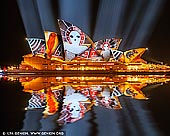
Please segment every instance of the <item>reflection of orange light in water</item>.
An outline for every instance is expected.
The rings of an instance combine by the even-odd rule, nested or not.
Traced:
[[[58,112],[58,103],[54,96],[54,95],[51,90],[49,90],[46,95],[46,98],[47,106],[44,112],[43,113],[48,115],[52,115],[56,113],[57,110]]]
[[[125,83],[127,84],[123,84],[119,86],[120,91],[126,96],[130,96],[135,99],[148,99],[143,93],[141,90],[145,85],[146,87],[146,84],[133,84],[135,85],[131,84]]]

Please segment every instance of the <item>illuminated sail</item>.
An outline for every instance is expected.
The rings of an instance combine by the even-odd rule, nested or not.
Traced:
[[[117,50],[111,50],[111,58],[115,61],[119,61],[123,58],[124,60],[123,53],[124,52]]]
[[[74,58],[78,55],[80,54],[89,48],[93,43],[91,39],[80,29],[78,27],[63,20],[58,20],[58,22],[61,33],[64,46],[65,56],[65,60],[68,61],[72,60]]]
[[[52,57],[58,57],[62,59],[63,58],[62,45],[63,44],[59,44],[52,55]]]
[[[110,51],[115,50],[116,52],[120,44],[121,40],[122,39],[116,38],[110,38],[112,39],[108,39],[100,40],[94,43],[95,48],[100,54],[101,55],[102,55],[105,61],[108,61],[113,53]],[[116,57],[116,61],[118,57],[113,56],[115,60]]]
[[[26,38],[27,41],[31,50],[33,55],[38,54],[45,54],[45,40],[44,39],[34,38]]]
[[[100,40],[96,42],[95,43],[96,50],[103,50],[104,48],[108,48],[113,50],[117,50],[122,40],[123,39],[117,38],[112,38],[108,39]]]
[[[139,61],[140,62],[141,62],[145,61],[140,58],[142,55],[147,49],[148,48],[138,48],[136,49],[132,49],[124,52],[124,56],[125,60],[123,60],[127,63]]]
[[[89,48],[79,55],[81,57],[90,59],[99,57],[99,53],[92,47]]]
[[[62,47],[60,43],[59,45],[59,38],[57,33],[48,31],[45,31],[44,34],[45,34],[46,46],[46,52],[47,56],[51,58],[53,56],[57,56],[55,57],[60,56],[61,58],[62,54]]]

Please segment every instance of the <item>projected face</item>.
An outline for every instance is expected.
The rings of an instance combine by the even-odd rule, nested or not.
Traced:
[[[80,45],[81,37],[79,32],[75,31],[71,31],[69,35],[71,44],[78,45],[76,46]]]
[[[77,46],[82,45],[85,41],[85,35],[80,29],[75,26],[72,26],[68,28],[67,29],[65,32],[65,36],[67,41],[70,45],[74,45]]]
[[[74,118],[78,118],[80,115],[81,108],[80,107],[79,102],[75,102],[70,104],[70,109],[71,117]]]
[[[105,51],[110,49],[110,44],[109,43],[105,43],[102,45],[102,49],[105,50]]]

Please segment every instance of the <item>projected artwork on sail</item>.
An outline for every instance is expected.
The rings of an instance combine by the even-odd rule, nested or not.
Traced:
[[[57,33],[48,31],[45,31],[44,34],[45,34],[46,46],[46,52],[47,56],[51,58],[52,57],[62,57],[62,48],[61,44],[59,40],[59,35]]]
[[[95,60],[93,59],[97,60],[101,60],[102,59],[100,55],[93,47],[89,47],[89,48],[79,55],[78,56],[78,57],[85,58],[91,60]]]
[[[118,59],[121,55],[120,51],[119,50],[119,54],[117,50],[120,44],[121,40],[122,39],[116,38],[110,38],[112,39],[108,39],[100,40],[96,42],[95,42],[94,46],[95,44],[95,48],[100,54],[101,55],[102,55],[105,61],[108,61],[112,55],[117,61]],[[113,50],[116,51],[117,57],[114,56],[111,51]]]
[[[67,22],[63,20],[58,20],[58,22],[60,29],[63,41],[65,54],[65,60],[69,61],[76,57],[76,56],[80,54],[86,50],[91,46],[93,42],[92,41],[83,31],[76,26]]]
[[[43,54],[44,56],[45,52],[45,40],[44,39],[36,38],[26,38],[26,39],[28,43],[30,48],[33,55],[38,54]]]
[[[131,62],[140,62],[147,63],[142,59],[141,58],[142,54],[148,49],[146,48],[138,48],[136,49],[132,49],[124,52],[124,58],[125,58],[124,62],[130,63]]]
[[[96,42],[95,43],[97,51],[98,50],[108,49],[117,50],[119,46],[122,39],[116,38],[111,38],[109,39],[100,40]]]

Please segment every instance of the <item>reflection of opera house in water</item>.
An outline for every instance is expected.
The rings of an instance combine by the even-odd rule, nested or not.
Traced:
[[[141,58],[142,54],[148,49],[146,48],[141,48],[133,49],[126,51],[122,51],[118,50],[119,44],[121,43],[121,39],[117,38],[106,39],[94,42],[82,31],[77,27],[63,20],[58,20],[59,25],[61,33],[61,36],[54,32],[44,31],[45,39],[33,38],[27,38],[28,43],[33,54],[28,54],[22,57],[24,58],[19,67],[19,70],[23,71],[28,70],[33,70],[37,71],[38,70],[45,71],[54,70],[59,72],[63,70],[71,70],[89,71],[93,70],[92,72],[99,70],[101,72],[115,71],[118,72],[170,72],[170,67],[166,65],[154,64],[147,64],[147,62]],[[15,72],[14,68],[8,68],[8,72]]]
[[[119,75],[111,77],[100,77],[102,76],[96,77],[62,77],[40,76],[42,77],[34,76],[30,76],[10,75],[6,78],[13,81],[17,80],[22,83],[23,88],[23,92],[30,93],[30,97],[27,103],[29,103],[25,110],[31,110],[35,111],[36,110],[41,109],[44,118],[47,118],[53,115],[58,115],[57,120],[58,124],[62,125],[63,124],[74,122],[80,119],[84,118],[85,114],[89,111],[94,107],[100,107],[112,110],[120,110],[125,108],[121,103],[120,99],[123,97],[127,97],[131,99],[141,100],[144,101],[149,99],[147,93],[143,91],[143,88],[147,87],[151,85],[160,85],[170,81],[170,77],[162,75]]]

